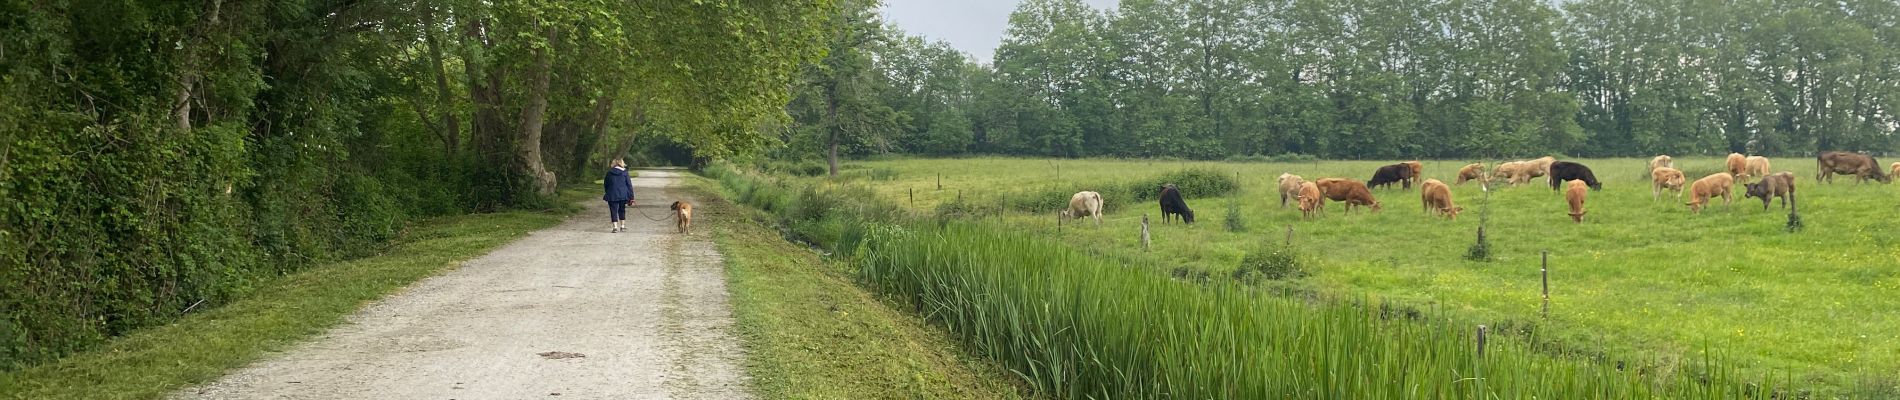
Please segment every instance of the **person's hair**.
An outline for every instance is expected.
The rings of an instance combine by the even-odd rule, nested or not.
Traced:
[[[611,162],[611,166],[616,167],[623,167],[626,165],[623,159],[615,159]]]

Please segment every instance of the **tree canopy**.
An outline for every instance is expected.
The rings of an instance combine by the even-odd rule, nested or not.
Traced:
[[[1693,1],[1597,0],[1124,0],[1113,10],[1098,10],[1078,0],[1024,0],[1014,12],[991,65],[947,54],[949,47],[882,26],[888,40],[856,44],[873,81],[855,84],[877,88],[859,98],[889,108],[899,127],[856,134],[846,155],[889,153],[1213,158],[1294,153],[1333,158],[1517,157],[1556,154],[1580,156],[1644,156],[1662,153],[1810,155],[1819,150],[1894,151],[1900,85],[1900,6],[1885,0],[1818,2],[1791,0]],[[822,85],[827,77],[807,76],[809,84]]]

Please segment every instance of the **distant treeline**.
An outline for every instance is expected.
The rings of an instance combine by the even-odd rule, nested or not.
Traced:
[[[1900,94],[1900,4],[1890,0],[1797,1],[1781,0],[1124,0],[1116,10],[1096,11],[1079,0],[1027,0],[1014,12],[992,65],[979,65],[942,42],[929,42],[860,17],[851,35],[835,35],[824,69],[809,74],[790,110],[798,125],[784,132],[793,146],[782,156],[815,155],[834,136],[846,155],[883,153],[1214,158],[1295,153],[1328,158],[1513,157],[1554,154],[1586,156],[1647,156],[1661,153],[1809,155],[1818,150],[1894,151]]]
[[[689,149],[698,158],[758,150],[771,141],[752,126],[781,116],[798,66],[816,59],[834,7],[830,2],[693,1],[223,1],[51,1],[0,1],[0,370],[43,361],[121,333],[218,306],[271,278],[315,263],[373,252],[416,217],[545,205],[557,184],[594,182],[605,167],[604,159],[622,155],[639,138]]]

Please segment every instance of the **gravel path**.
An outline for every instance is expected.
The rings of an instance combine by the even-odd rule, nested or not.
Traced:
[[[679,181],[680,171],[643,170],[635,181],[640,204],[629,212],[631,232],[609,234],[604,202],[588,202],[589,210],[554,228],[539,231],[455,269],[417,283],[362,310],[348,322],[291,349],[235,371],[213,383],[178,393],[175,397],[190,399],[527,399],[701,399],[751,398],[742,368],[744,353],[734,335],[721,258],[701,227],[688,237],[675,233],[672,221],[653,222],[640,215],[669,216],[668,204],[686,194],[668,189]]]

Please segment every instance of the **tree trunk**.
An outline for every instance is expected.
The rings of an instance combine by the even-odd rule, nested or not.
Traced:
[[[530,177],[537,193],[544,195],[553,195],[557,183],[555,175],[544,167],[541,148],[542,130],[545,120],[551,76],[551,55],[548,48],[552,46],[554,39],[552,32],[547,32],[548,45],[535,48],[533,52],[534,61],[530,72],[527,104],[523,109],[521,115],[522,126],[516,148],[524,174]]]
[[[837,85],[834,81],[826,86],[826,94],[827,114],[829,122],[827,141],[828,147],[828,174],[832,177],[837,177],[839,173],[838,152],[838,137],[843,125],[838,121],[837,112],[838,107],[837,94]]]
[[[443,54],[435,26],[434,9],[430,9],[424,19],[428,23],[427,32],[425,37],[432,66],[434,70],[437,89],[437,109],[444,128],[443,135],[446,154],[454,158],[460,146],[460,121],[454,112],[452,99],[446,71],[443,65]]]
[[[505,149],[506,144],[503,120],[499,112],[501,105],[501,81],[497,74],[487,72],[480,63],[469,63],[465,65],[468,82],[470,100],[473,106],[471,112],[471,140],[473,140],[475,152],[482,162],[498,168],[508,162]],[[492,47],[485,34],[484,23],[480,20],[472,20],[464,25],[463,40],[472,40],[484,48]],[[475,59],[465,54],[464,59]]]

